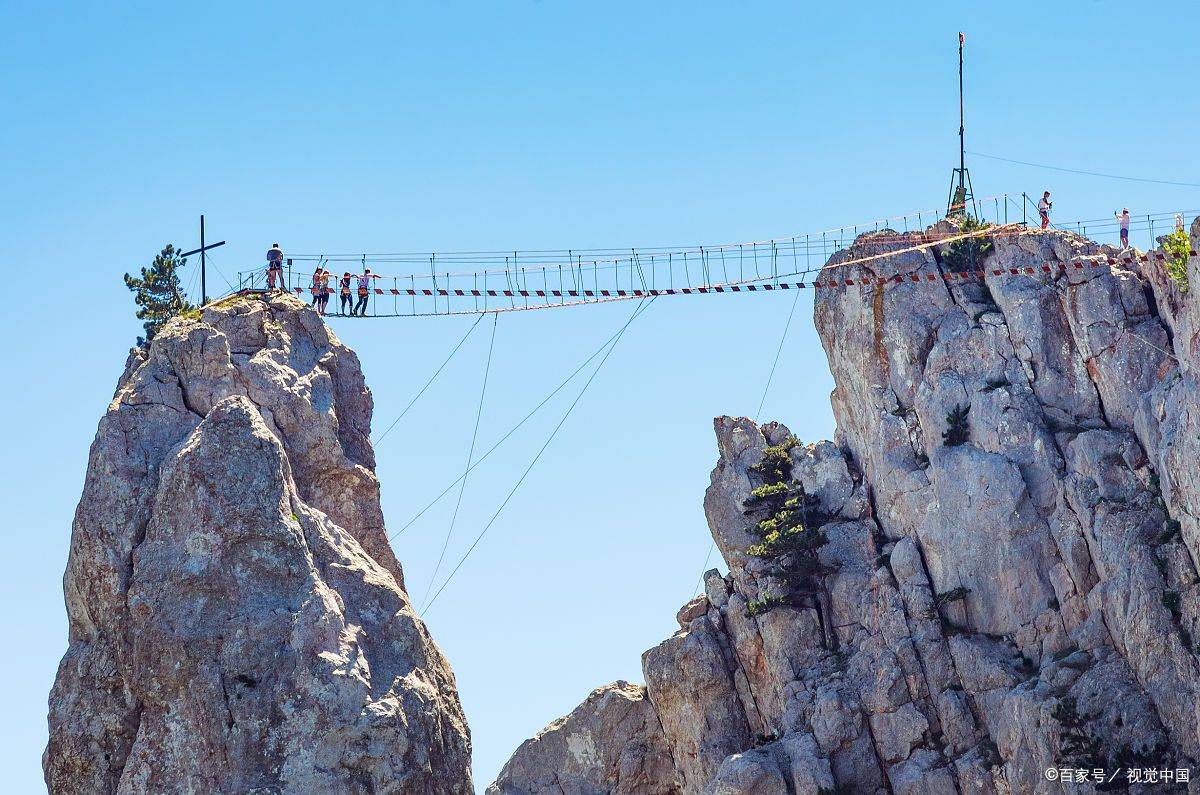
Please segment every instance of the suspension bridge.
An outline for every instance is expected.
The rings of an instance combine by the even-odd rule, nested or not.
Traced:
[[[476,320],[395,419],[372,441],[379,446],[455,357],[486,315],[494,316],[470,447],[463,471],[388,538],[394,541],[457,487],[457,499],[436,565],[425,592],[423,610],[429,610],[479,545],[558,434],[632,323],[659,297],[877,286],[908,282],[950,282],[1006,276],[1027,276],[1071,268],[1108,267],[1166,255],[1127,248],[1108,256],[1094,256],[1071,263],[1045,262],[1019,268],[979,268],[918,274],[889,272],[889,258],[969,239],[1045,234],[1029,220],[1038,216],[1029,197],[1004,195],[973,201],[973,217],[987,224],[970,230],[940,224],[946,213],[931,210],[808,234],[734,244],[603,249],[377,254],[304,254],[289,256],[279,288],[302,297],[326,292],[325,282],[312,280],[317,268],[329,271],[328,298],[334,304],[345,294],[351,302],[367,297],[365,317],[382,318],[475,315]],[[638,301],[629,317],[531,410],[481,454],[477,452],[479,428],[491,366],[496,324],[501,313],[577,306],[625,300]],[[490,518],[438,584],[470,474],[577,379],[583,381],[556,424]],[[1130,219],[1130,231],[1151,235],[1175,229],[1180,216],[1195,218],[1196,211],[1150,213]],[[1113,217],[1050,225],[1053,230],[1069,230],[1092,238],[1116,236],[1120,223]],[[238,273],[238,283],[227,294],[261,292],[266,286],[265,267]],[[369,287],[360,288],[356,277],[345,288],[336,270],[352,268],[360,275],[370,269],[398,268],[410,271],[401,276],[375,272]],[[769,391],[800,296],[796,291],[759,404],[759,412]],[[862,246],[831,263],[832,255],[846,251],[863,233],[872,233]]]
[[[975,201],[977,216],[988,228],[967,233],[928,231],[946,216],[933,209],[805,235],[729,244],[630,248],[375,254],[299,254],[288,257],[279,287],[302,297],[329,295],[330,316],[346,316],[345,309],[367,298],[359,317],[386,318],[482,314],[568,307],[650,297],[758,292],[848,286],[869,281],[839,278],[835,269],[952,243],[971,237],[999,237],[1038,233],[1029,225],[1031,199],[1004,195]],[[850,258],[827,267],[830,256],[847,248],[864,232],[872,232],[871,244],[893,247],[884,253]],[[1052,224],[1052,228],[1096,236],[1116,235],[1118,220],[1110,218]],[[1162,212],[1131,218],[1130,231],[1150,233],[1173,229],[1177,212]],[[230,282],[230,293],[261,290],[267,286],[266,267],[238,272],[236,287]],[[941,274],[943,280],[1006,275],[995,269]],[[879,285],[901,278],[896,275],[868,280]],[[372,278],[363,286],[357,277],[370,269]],[[319,269],[329,274],[323,279],[313,277]],[[389,269],[404,269],[404,275],[386,273]],[[927,274],[925,280],[939,280],[938,276]]]
[[[973,238],[1042,234],[1037,205],[1025,194],[975,198],[966,164],[963,83],[963,34],[959,33],[959,165],[953,173],[947,210],[927,210],[813,233],[730,244],[588,249],[373,254],[295,254],[287,258],[284,274],[274,273],[274,287],[322,304],[322,315],[382,318],[476,315],[475,321],[396,418],[373,442],[379,445],[435,381],[488,313],[492,315],[491,333],[469,450],[462,473],[388,538],[393,541],[458,486],[457,498],[434,571],[425,590],[423,611],[430,609],[484,538],[566,422],[632,323],[661,296],[793,291],[794,297],[759,403],[759,414],[771,385],[802,289],[882,286],[909,281],[943,282],[1048,273],[1067,268],[1104,267],[1167,255],[1122,247],[1116,255],[1091,257],[1071,263],[1044,262],[1018,268],[975,267],[920,274],[893,272],[885,260],[908,252],[926,250]],[[634,299],[638,303],[623,324],[487,450],[477,455],[478,435],[492,361],[496,327],[501,313],[570,307]],[[456,524],[468,475],[578,377],[584,381],[556,424],[497,508],[445,576],[438,582]],[[1116,236],[1122,224],[1114,217],[1050,224],[1051,228],[1107,241]],[[1176,228],[1181,216],[1195,217],[1196,210],[1131,216],[1128,231],[1155,235]],[[268,286],[265,266],[237,272],[237,286],[226,279],[230,294],[264,291]],[[972,152],[986,158],[1106,178],[1196,187],[1197,183],[1149,179],[1062,168]],[[200,303],[205,305],[204,264],[221,242],[206,246],[202,216],[200,255]],[[985,222],[982,228],[941,225],[948,213]],[[872,233],[864,245],[831,262],[867,232]],[[325,301],[342,311],[329,313]],[[715,548],[710,545],[701,572]],[[847,271],[850,265],[870,266]]]

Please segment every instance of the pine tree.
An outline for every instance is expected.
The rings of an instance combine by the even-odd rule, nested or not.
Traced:
[[[135,293],[135,302],[138,307],[136,317],[144,321],[145,337],[138,337],[137,345],[144,348],[165,323],[170,319],[194,308],[184,298],[181,290],[178,271],[186,262],[172,244],[167,244],[149,267],[141,269],[139,278],[124,274],[125,285]]]
[[[949,271],[959,273],[978,270],[984,260],[992,251],[994,247],[993,239],[985,234],[959,239],[949,245],[941,254],[941,260]],[[980,232],[991,226],[987,222],[981,221],[968,214],[963,220],[957,234],[971,234]]]
[[[943,446],[956,446],[966,443],[970,438],[970,429],[968,423],[968,413],[971,405],[956,404],[946,417],[948,428],[943,433]]]
[[[778,581],[783,591],[773,594],[764,594],[763,599],[749,603],[746,608],[750,616],[755,616],[781,605],[795,604],[819,590],[822,570],[817,551],[828,541],[822,526],[833,519],[822,512],[819,498],[806,493],[801,485],[793,480],[791,450],[798,442],[791,436],[781,444],[765,447],[761,461],[750,469],[753,478],[762,484],[752,490],[743,506],[745,514],[756,522],[746,530],[762,540],[747,549],[748,554],[768,560],[765,572]]]

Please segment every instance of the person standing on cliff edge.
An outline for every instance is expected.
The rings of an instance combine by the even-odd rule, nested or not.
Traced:
[[[1042,198],[1037,205],[1039,214],[1041,221],[1041,229],[1046,229],[1049,225],[1050,221],[1049,214],[1053,204],[1050,200],[1050,191],[1045,191]]]
[[[1130,214],[1128,208],[1124,208],[1121,213],[1114,213],[1114,217],[1118,220],[1120,229],[1120,239],[1122,248],[1129,248],[1129,236]]]
[[[277,282],[282,289],[283,280],[283,253],[278,243],[274,243],[267,253],[267,289],[276,289]]]

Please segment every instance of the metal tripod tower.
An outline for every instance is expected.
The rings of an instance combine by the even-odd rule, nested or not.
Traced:
[[[973,188],[968,170],[965,165],[965,123],[963,77],[963,56],[965,37],[963,33],[959,31],[958,65],[960,111],[960,125],[959,129],[960,145],[960,166],[953,170],[946,213],[947,217],[962,217],[966,215],[968,202],[975,210],[974,203]]]

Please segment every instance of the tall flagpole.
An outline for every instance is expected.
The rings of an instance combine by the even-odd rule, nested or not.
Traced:
[[[959,31],[959,83],[960,105],[960,127],[959,131],[960,141],[960,160],[959,187],[965,189],[964,179],[965,169],[965,122],[963,76],[963,54],[965,37],[963,33]]]
[[[959,100],[960,120],[959,130],[960,146],[960,159],[959,166],[953,170],[946,212],[947,217],[966,216],[968,202],[974,204],[973,189],[970,183],[970,176],[965,164],[965,110],[964,87],[964,56],[965,34],[959,31],[958,62]]]

